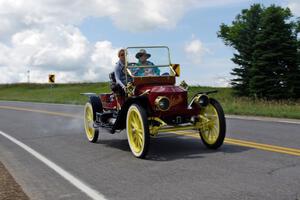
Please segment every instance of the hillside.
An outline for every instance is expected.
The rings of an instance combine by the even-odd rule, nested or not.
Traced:
[[[103,83],[85,83],[63,84],[57,84],[52,87],[48,84],[8,84],[0,85],[0,100],[26,101],[37,102],[59,103],[74,104],[84,104],[86,100],[85,96],[80,95],[80,93],[89,92],[100,93],[105,92],[109,92],[109,84],[105,82]],[[212,94],[211,96],[216,98],[222,105],[226,114],[233,114],[246,115],[291,118],[300,119],[300,100],[296,101],[272,101],[254,100],[247,98],[238,98],[232,95],[232,88],[217,88],[209,87],[193,86],[189,88],[189,99],[198,91],[218,90],[218,94]]]

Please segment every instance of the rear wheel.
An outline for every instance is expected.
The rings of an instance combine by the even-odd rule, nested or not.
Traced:
[[[200,113],[200,120],[203,124],[203,125],[199,130],[200,135],[203,143],[209,148],[212,149],[216,149],[220,147],[223,143],[225,138],[226,132],[226,125],[224,113],[222,108],[220,104],[217,100],[211,98],[209,103],[207,107],[203,108]]]
[[[131,150],[134,156],[138,158],[144,158],[148,151],[149,143],[150,139],[149,130],[146,111],[140,106],[136,104],[132,104],[129,109],[127,113],[126,126],[128,142]]]
[[[88,140],[93,143],[97,142],[99,135],[99,129],[94,128],[93,125],[96,118],[96,112],[103,112],[103,110],[101,102],[99,98],[100,97],[94,96],[90,97],[89,103],[88,101],[86,104],[84,110],[84,120],[85,132]]]

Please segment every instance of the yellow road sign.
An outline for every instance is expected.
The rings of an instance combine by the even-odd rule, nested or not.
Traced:
[[[180,75],[180,64],[171,64],[171,66],[176,74],[175,75],[179,77]]]
[[[55,74],[49,74],[48,78],[48,82],[51,83],[55,83]]]

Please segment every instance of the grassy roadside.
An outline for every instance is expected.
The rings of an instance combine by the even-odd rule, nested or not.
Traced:
[[[233,96],[231,88],[207,88],[191,87],[189,91],[191,94],[196,92],[200,90],[209,90],[216,89],[220,92],[210,95],[217,99],[222,105],[226,114],[246,115],[255,116],[277,117],[282,118],[289,118],[300,119],[300,100],[294,101],[275,101],[255,100],[248,98],[242,97],[237,97]]]
[[[81,93],[88,92],[101,93],[109,91],[109,85],[106,83],[78,83],[74,84],[57,84],[52,87],[48,84],[14,84],[0,85],[0,100],[10,100],[21,101],[40,102],[55,103],[78,104],[84,104],[86,101],[86,97],[79,94]]]
[[[57,103],[80,104],[84,104],[87,98],[78,94],[88,92],[100,93],[109,92],[109,88],[108,83],[77,83],[75,84],[57,84],[52,88],[47,84],[16,84],[0,85],[0,100],[10,100],[23,101],[42,102]],[[246,98],[237,98],[232,95],[232,88],[218,88],[194,86],[189,88],[189,97],[193,96],[196,92],[218,89],[219,93],[210,95],[220,101],[226,114],[250,115],[255,116],[261,116],[276,117],[300,119],[300,100],[295,102],[291,101],[272,101],[254,100]]]

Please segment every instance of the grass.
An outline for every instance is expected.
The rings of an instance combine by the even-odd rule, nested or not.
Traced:
[[[300,119],[300,100],[294,101],[285,100],[283,101],[277,101],[255,100],[250,98],[242,97],[235,97],[231,88],[213,88],[205,87],[207,88],[201,87],[190,87],[189,91],[192,95],[198,91],[212,90],[214,89],[218,90],[218,93],[209,95],[215,98],[221,103],[226,114],[246,115],[255,116],[277,117],[284,118],[289,118]]]
[[[21,101],[42,102],[57,103],[78,104],[84,104],[87,98],[79,93],[90,92],[99,93],[110,92],[108,83],[75,83],[73,84],[57,84],[52,87],[48,84],[10,84],[0,85],[0,100],[10,100]],[[218,90],[218,93],[209,95],[218,100],[222,105],[226,114],[250,115],[255,116],[261,116],[276,117],[300,119],[300,100],[296,101],[273,101],[255,100],[247,98],[240,98],[233,96],[231,88],[219,88],[207,87],[193,86],[189,88],[189,98],[199,91]]]
[[[109,91],[109,87],[108,83],[76,83],[74,84],[56,84],[52,87],[48,84],[10,84],[0,85],[0,100],[26,101],[35,102],[59,103],[70,104],[84,104],[88,98],[79,94],[81,93],[88,92],[101,93]]]

